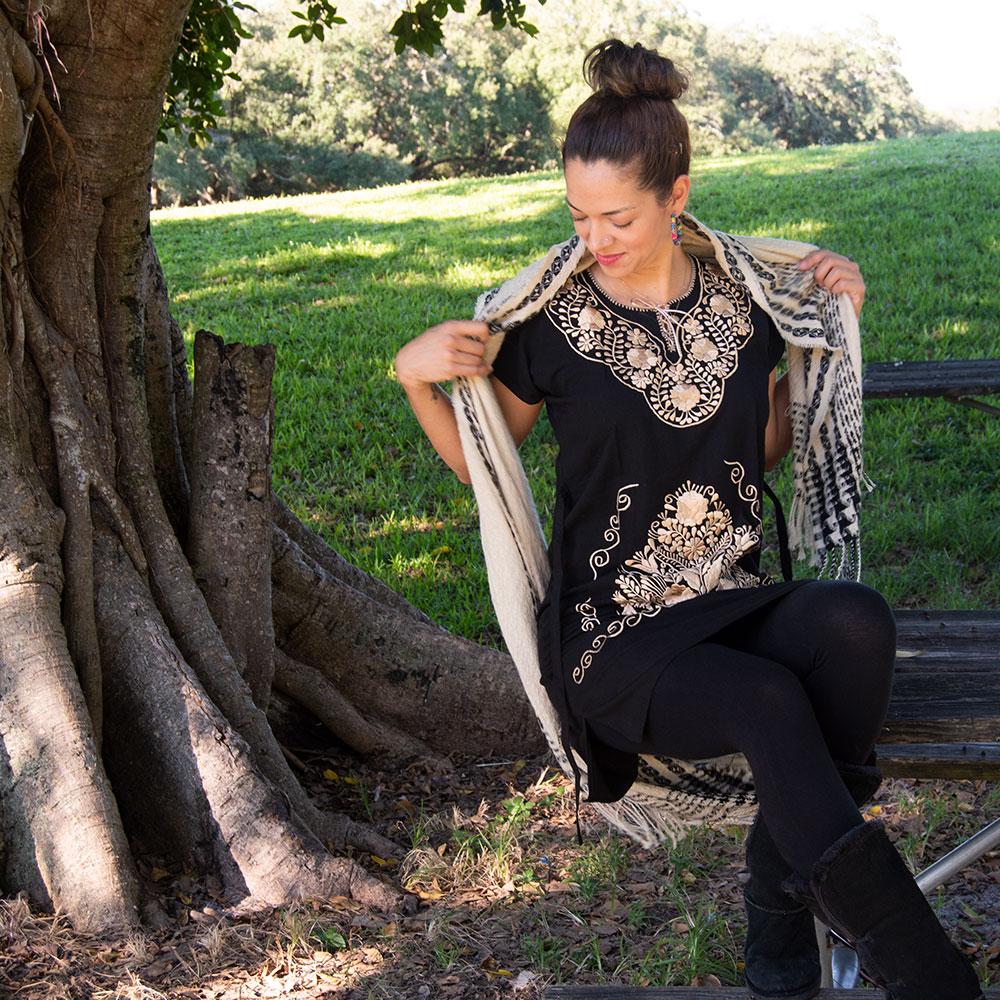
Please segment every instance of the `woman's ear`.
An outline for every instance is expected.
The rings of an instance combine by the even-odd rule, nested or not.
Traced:
[[[671,194],[671,210],[678,213],[683,212],[690,193],[691,183],[690,174],[683,174],[676,177]]]

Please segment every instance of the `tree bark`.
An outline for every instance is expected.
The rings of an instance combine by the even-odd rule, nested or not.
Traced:
[[[88,929],[132,924],[139,913],[137,879],[115,799],[106,779],[94,727],[83,692],[93,657],[89,654],[75,669],[62,616],[82,628],[70,605],[62,612],[63,570],[78,566],[76,550],[60,549],[68,516],[54,504],[37,471],[28,433],[30,413],[21,403],[26,393],[9,350],[0,354],[0,379],[7,412],[0,424],[0,603],[0,838],[3,844],[3,884],[24,889],[40,904],[70,911],[77,926]],[[10,327],[10,315],[22,316],[17,297],[9,298],[3,326]],[[83,628],[88,638],[97,633],[88,622]],[[8,293],[17,291],[5,282]]]
[[[4,891],[26,890],[38,906],[59,908],[85,929],[134,925],[141,917],[133,850],[153,850],[218,878],[232,904],[284,903],[307,895],[346,894],[382,909],[410,908],[414,900],[338,852],[349,846],[391,857],[403,849],[352,817],[328,813],[311,800],[291,769],[265,713],[273,687],[298,701],[359,756],[425,756],[444,768],[453,749],[491,754],[540,750],[545,744],[509,657],[450,635],[381,583],[346,561],[271,494],[273,348],[228,344],[205,332],[196,341],[195,387],[149,229],[149,184],[164,88],[190,0],[115,2],[95,16],[90,6],[56,0],[25,10],[11,0],[0,8],[0,374],[0,850]],[[31,49],[37,19],[44,20],[49,78]]]
[[[195,343],[194,440],[192,453],[198,457],[192,471],[190,526],[187,553],[196,578],[226,644],[258,707],[266,711],[274,672],[274,638],[270,596],[271,516],[271,451],[274,411],[271,381],[275,359],[274,346],[225,345],[221,339],[206,331],[197,331]]]
[[[346,895],[385,909],[402,904],[401,894],[348,860],[335,858],[289,806],[287,799],[256,766],[252,750],[230,726],[183,659],[143,585],[124,555],[104,536],[97,545],[100,584],[97,605],[101,623],[102,651],[114,697],[109,703],[108,765],[126,820],[146,850],[184,856],[221,879],[230,905],[250,896],[265,902],[280,903],[309,896]]]

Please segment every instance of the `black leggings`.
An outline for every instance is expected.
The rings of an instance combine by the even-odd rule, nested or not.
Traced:
[[[591,720],[593,729],[602,740],[623,750],[694,760],[736,752],[744,752],[752,770],[760,810],[779,852],[803,876],[833,840],[864,820],[835,767],[834,760],[863,764],[877,740],[889,703],[895,658],[896,628],[893,613],[881,593],[860,582],[823,579],[808,582],[672,659],[653,689],[642,742],[635,745],[607,725]]]

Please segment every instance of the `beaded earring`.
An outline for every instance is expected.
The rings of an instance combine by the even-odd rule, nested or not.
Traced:
[[[683,234],[683,224],[679,218],[678,213],[674,212],[671,216],[671,238],[674,245],[679,247]]]

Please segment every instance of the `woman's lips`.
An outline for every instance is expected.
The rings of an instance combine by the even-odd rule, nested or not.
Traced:
[[[611,265],[617,262],[625,254],[621,253],[610,255],[604,255],[595,252],[595,256],[599,263],[603,266]]]

